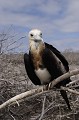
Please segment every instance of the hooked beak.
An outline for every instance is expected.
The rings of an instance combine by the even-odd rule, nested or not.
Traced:
[[[37,37],[36,35],[34,40],[36,49],[38,49],[38,48],[41,42],[42,44],[43,42],[43,41],[42,37],[38,36]]]
[[[39,36],[35,36],[35,37],[34,41],[37,42],[43,42],[43,39]]]

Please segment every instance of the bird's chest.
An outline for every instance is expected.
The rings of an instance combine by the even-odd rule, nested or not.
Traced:
[[[46,68],[41,69],[40,67],[37,71],[35,68],[35,72],[39,79],[40,79],[41,83],[41,84],[45,84],[49,83],[51,79],[51,75],[50,74]]]
[[[42,54],[44,54],[40,51],[32,51],[31,55],[34,68],[37,70],[40,68],[43,69],[44,65],[43,66]]]
[[[36,54],[38,53],[34,54],[33,54],[32,58],[35,71],[36,74],[39,79],[40,79],[41,83],[42,84],[46,84],[50,82],[51,78],[51,76],[47,69],[47,67],[46,69],[43,63],[42,56],[42,54]]]

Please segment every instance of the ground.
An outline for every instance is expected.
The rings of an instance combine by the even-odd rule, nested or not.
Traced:
[[[7,108],[0,110],[0,120],[41,120],[40,117],[42,111],[43,105],[44,100],[45,100],[44,113],[42,120],[79,120],[79,97],[78,95],[74,95],[70,93],[67,93],[68,95],[69,100],[71,105],[72,111],[68,110],[67,106],[62,98],[60,94],[60,92],[55,90],[50,93],[46,94],[43,94],[41,97],[40,95],[36,97],[26,98],[20,102],[20,106],[16,105],[18,104],[9,106]],[[2,54],[4,55],[0,55],[0,104],[1,104],[12,97],[16,95],[34,88],[40,86],[34,86],[30,80],[29,80],[25,70],[23,58],[23,54],[7,54],[9,55]],[[79,53],[72,53],[74,52],[66,53],[65,51],[64,55],[67,59],[69,63],[70,70],[79,68]],[[72,80],[79,79],[79,75],[78,75],[71,78]]]

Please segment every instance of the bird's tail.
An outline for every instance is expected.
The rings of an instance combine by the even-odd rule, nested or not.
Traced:
[[[62,90],[60,90],[60,92],[67,105],[70,110],[71,110],[69,102],[66,91]]]

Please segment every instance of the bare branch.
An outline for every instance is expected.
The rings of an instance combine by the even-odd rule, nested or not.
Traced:
[[[39,88],[30,90],[30,91],[25,92],[15,96],[16,97],[14,97],[10,99],[4,103],[0,105],[0,109],[4,108],[9,105],[13,103],[14,101],[16,104],[16,101],[20,100],[26,97],[29,98],[27,97],[37,94],[35,95],[40,94],[41,94],[45,92],[46,92],[45,86],[40,86]],[[79,70],[73,70],[73,71],[66,73],[63,75],[54,80],[50,83],[49,88],[52,88],[58,83],[71,76],[79,74]],[[71,92],[71,93],[79,94],[79,92],[75,91],[74,93],[74,90],[69,89],[67,88],[68,89],[61,87],[61,89]],[[73,91],[73,92],[72,92],[72,91]]]
[[[11,51],[16,49],[20,47],[22,44],[21,42],[19,45],[14,47],[10,49],[6,49],[7,51]]]
[[[75,94],[79,95],[79,92],[78,92],[75,90],[70,89],[66,87],[61,86],[60,89],[70,92],[74,94]]]
[[[77,86],[79,87],[79,79],[77,80],[75,80],[66,85],[66,87],[71,87],[69,88]],[[74,85],[76,86],[73,86]]]
[[[65,79],[69,78],[71,76],[79,74],[79,69],[75,69],[77,70],[70,71],[62,75],[51,82],[49,84],[49,88],[51,88],[55,86],[57,84]]]
[[[12,51],[11,52],[13,51],[13,53],[15,49],[16,51],[16,48],[20,48],[21,44],[22,41],[20,41],[26,37],[27,36],[18,37],[18,34],[13,33],[12,30],[14,31],[14,29],[12,25],[8,28],[8,30],[7,31],[3,31],[0,35],[0,54],[8,52]]]
[[[44,96],[43,104],[42,108],[42,112],[40,117],[39,120],[42,120],[44,113],[45,106],[46,96]]]
[[[15,102],[26,97],[32,96],[33,95],[37,93],[42,93],[43,89],[43,86],[41,86],[37,89],[33,89],[29,91],[27,91],[18,95],[15,96],[10,99],[4,103],[0,105],[0,109],[1,109],[9,105],[14,102],[17,103]]]

